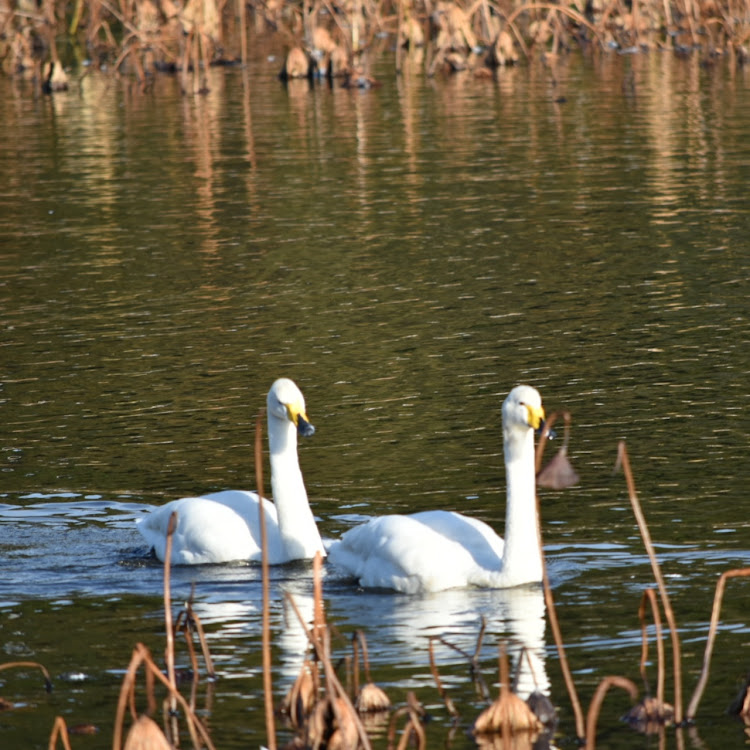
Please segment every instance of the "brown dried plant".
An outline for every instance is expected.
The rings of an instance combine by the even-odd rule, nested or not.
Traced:
[[[510,685],[509,667],[505,644],[501,643],[499,647],[499,666],[500,688],[499,697],[477,717],[472,728],[474,735],[500,734],[504,740],[518,734],[523,734],[532,742],[543,728],[541,723],[526,702],[512,692]]]
[[[174,701],[182,710],[194,748],[205,747],[214,750],[214,746],[204,725],[185,699],[154,662],[147,647],[138,642],[135,647],[121,687],[116,713],[113,737],[113,750],[119,750],[123,747],[122,743],[123,725],[127,707],[129,707],[132,719],[135,724],[140,717],[135,707],[135,689],[138,670],[143,666],[146,676],[147,703],[151,706],[155,703],[153,692],[154,679],[167,688],[169,699]]]
[[[71,747],[68,732],[67,725],[63,717],[57,716],[54,722],[48,745],[49,750],[53,750],[56,748],[58,739],[59,738],[65,750],[71,750]]]
[[[404,750],[408,747],[415,747],[419,750],[426,750],[427,744],[426,735],[423,725],[425,711],[411,690],[407,694],[407,704],[398,708],[392,715],[388,730],[388,750],[393,750],[394,746],[399,750]],[[395,744],[398,720],[405,714],[408,718],[402,730],[398,745]]]
[[[270,586],[266,523],[265,519],[263,477],[262,444],[262,410],[256,421],[254,452],[255,467],[258,497],[261,554],[262,589],[262,652],[265,718],[268,746],[269,750],[276,750],[276,737],[273,704],[273,693],[271,668],[270,633]]]
[[[664,580],[653,545],[648,527],[636,491],[625,442],[621,441],[618,447],[618,453],[617,466],[621,466],[625,476],[632,508],[651,564],[653,574],[656,581],[661,601],[670,630],[673,654],[674,680],[674,722],[679,725],[683,720],[681,658],[680,644],[676,621]]]
[[[711,617],[709,630],[701,674],[699,680],[687,709],[686,720],[693,721],[708,680],[710,663],[719,623],[720,613],[723,596],[727,581],[734,578],[750,576],[750,568],[728,570],[721,574],[717,583]],[[749,706],[747,699],[743,705],[742,715],[747,715]]]
[[[383,690],[372,681],[370,674],[366,637],[362,630],[357,630],[352,637],[354,652],[354,707],[360,713],[375,713],[387,711],[391,706],[391,701]],[[366,683],[360,687],[359,680],[359,652],[361,648]]]
[[[48,693],[52,691],[52,682],[48,670],[41,663],[30,661],[14,661],[0,664],[0,672],[7,669],[28,668],[37,669],[42,672],[45,683],[45,689]]]
[[[661,622],[657,598],[654,590],[649,588],[644,591],[639,608],[639,619],[641,624],[642,642],[640,669],[646,695],[642,701],[628,711],[624,719],[645,733],[652,733],[658,731],[662,727],[672,722],[674,718],[674,708],[664,701],[665,669],[665,661]],[[655,627],[657,658],[657,685],[656,696],[651,696],[646,670],[648,658],[648,638],[646,620],[646,604],[650,605]]]
[[[313,706],[304,719],[298,739],[303,747],[327,748],[331,750],[356,750],[359,746],[365,750],[371,750],[370,742],[365,729],[333,666],[331,658],[330,634],[324,615],[321,578],[322,558],[318,551],[313,562],[314,600],[314,623],[309,628],[290,593],[284,593],[306,635],[316,660],[320,666],[324,677],[321,694],[316,696]]]
[[[633,700],[637,699],[638,692],[637,688],[633,682],[626,678],[619,676],[606,676],[599,684],[594,694],[587,714],[585,740],[584,750],[594,750],[596,745],[596,726],[599,714],[604,698],[610,687],[618,687],[627,691]]]
[[[542,553],[542,579],[546,610],[558,654],[560,666],[574,715],[577,735],[579,741],[583,741],[585,734],[585,725],[583,713],[564,647],[563,640],[548,574],[545,557],[543,553],[543,546],[540,501],[537,493],[537,513],[540,519],[538,544]],[[550,429],[557,419],[557,413],[552,413],[546,421],[539,440],[535,459],[537,472],[542,465],[544,451]]]
[[[567,454],[570,435],[571,413],[565,410],[562,414],[565,423],[563,444],[558,451],[543,469],[537,469],[536,485],[552,489],[562,489],[575,485],[579,480],[579,476],[571,464]],[[539,442],[537,452],[537,466],[541,465],[541,460],[547,436],[552,426],[558,417],[558,413],[553,413],[545,423]]]
[[[598,51],[612,48],[634,52],[655,47],[669,49],[686,56],[697,53],[706,62],[725,58],[741,65],[750,61],[750,0],[572,0],[567,3],[507,0],[318,0],[302,5],[284,0],[253,0],[234,4],[219,0],[189,0],[183,4],[170,0],[42,0],[36,13],[8,3],[0,18],[0,63],[9,75],[33,75],[49,93],[68,85],[66,72],[57,51],[58,41],[65,35],[84,44],[95,64],[119,74],[134,75],[145,90],[158,72],[178,73],[184,94],[199,94],[208,91],[206,71],[214,62],[248,62],[248,30],[254,24],[257,34],[279,36],[292,52],[283,71],[290,77],[322,73],[349,81],[370,78],[362,59],[373,52],[377,36],[388,33],[395,37],[396,70],[401,72],[403,48],[428,48],[425,72],[473,70],[475,75],[488,74],[495,68],[537,55],[549,63],[577,47]],[[239,48],[225,57],[224,49],[227,38]],[[331,44],[316,38],[329,33]]]

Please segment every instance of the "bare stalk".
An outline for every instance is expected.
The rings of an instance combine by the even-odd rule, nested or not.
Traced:
[[[215,678],[216,675],[203,627],[199,617],[193,610],[191,602],[188,602],[186,607],[188,619],[192,627],[194,627],[198,635],[199,640],[207,671],[209,678]]]
[[[535,453],[535,473],[538,474],[542,467],[542,463],[545,450],[552,427],[555,423],[558,417],[558,413],[553,411],[544,421],[541,433],[539,436]]]
[[[327,688],[332,699],[332,707],[339,721],[339,710],[336,704],[335,698],[340,697],[346,707],[347,713],[354,723],[358,733],[360,744],[364,750],[373,750],[365,729],[344,688],[341,684],[331,664],[330,657],[330,648],[328,632],[326,628],[322,628],[318,634],[313,633],[307,624],[291,594],[285,591],[285,597],[290,604],[314,651],[318,661],[322,664],[326,678]],[[317,570],[315,576],[320,575]],[[317,553],[316,558],[321,554]]]
[[[71,747],[66,723],[63,717],[57,716],[54,723],[51,735],[49,739],[48,750],[54,750],[57,745],[57,741],[58,735],[65,749],[66,750],[71,750]]]
[[[434,638],[430,637],[428,641],[428,652],[431,672],[435,681],[438,691],[441,696],[448,711],[454,719],[458,718],[459,714],[452,700],[443,686],[434,657],[433,642]]]
[[[542,569],[545,603],[551,628],[558,653],[561,668],[575,718],[577,736],[581,741],[585,736],[585,724],[584,717],[564,648],[562,636],[557,616],[544,555],[541,528],[541,516],[539,500],[537,494],[537,512],[540,520],[539,525],[539,543],[542,554]]]
[[[657,686],[656,695],[660,708],[663,704],[665,679],[664,656],[664,649],[662,635],[661,623],[656,596],[653,589],[649,588],[644,591],[639,608],[639,615],[642,631],[642,651],[640,669],[645,688],[648,693],[648,682],[646,672],[646,664],[648,656],[648,648],[647,627],[645,622],[647,601],[650,603],[656,632],[657,666]]]
[[[191,710],[186,700],[170,683],[153,661],[147,648],[139,642],[135,647],[121,687],[116,713],[115,724],[113,734],[113,750],[121,750],[122,744],[122,727],[126,705],[134,687],[137,670],[143,664],[147,672],[164,685],[183,709],[194,748],[198,748],[203,744],[210,750],[216,750],[204,726]]]
[[[686,718],[689,722],[693,720],[708,680],[710,663],[714,644],[718,628],[721,605],[727,580],[731,578],[750,576],[750,568],[727,570],[719,577],[716,588],[708,636],[700,678],[687,709]]]
[[[36,668],[40,670],[44,676],[45,682],[45,688],[46,692],[52,692],[52,682],[48,671],[42,664],[31,661],[16,661],[14,662],[9,662],[0,664],[0,671],[10,668]]]
[[[606,676],[599,684],[592,699],[587,715],[586,726],[586,740],[584,750],[595,750],[596,726],[597,720],[604,697],[611,686],[619,687],[627,691],[633,700],[637,699],[638,692],[637,688],[633,682],[626,678],[618,676]]]
[[[268,745],[269,750],[276,750],[276,740],[272,685],[270,638],[270,594],[267,540],[263,491],[262,450],[262,433],[261,416],[256,420],[255,447],[255,462],[257,489],[259,500],[259,515],[261,546],[263,605],[262,610],[262,652],[265,716]]]
[[[176,701],[174,696],[177,691],[176,684],[174,648],[174,635],[171,606],[170,570],[173,536],[178,520],[177,512],[173,511],[168,524],[164,564],[164,604],[166,639],[166,646],[165,657],[171,697],[170,702],[170,710],[173,715],[176,711]]]
[[[674,708],[674,723],[679,726],[682,722],[682,702],[681,651],[675,618],[663,578],[651,539],[649,530],[636,493],[635,486],[625,443],[621,441],[618,447],[618,461],[622,466],[626,479],[630,500],[647,553],[649,557],[670,630],[673,650],[675,691]]]

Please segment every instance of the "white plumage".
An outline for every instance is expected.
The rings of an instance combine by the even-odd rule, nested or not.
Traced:
[[[530,386],[521,385],[514,388],[503,403],[502,412],[507,491],[505,542],[485,523],[458,513],[446,511],[429,511],[407,515],[391,515],[375,518],[350,530],[328,548],[329,561],[342,571],[354,577],[365,587],[394,589],[406,593],[414,593],[469,586],[504,588],[542,581],[542,558],[536,500],[534,445],[533,432],[543,423],[544,413],[539,392]]]
[[[317,551],[325,552],[309,503],[297,455],[297,434],[310,435],[315,431],[307,418],[303,394],[292,380],[283,377],[274,382],[267,396],[267,412],[273,503],[264,499],[269,564],[281,564],[292,560],[313,558]],[[166,532],[171,513],[177,510],[178,520],[172,543],[172,561],[176,564],[220,563],[238,560],[261,560],[260,537],[259,498],[255,492],[229,490],[200,497],[183,498],[169,502],[137,521],[137,528],[152,547],[160,561],[164,559],[166,547]]]

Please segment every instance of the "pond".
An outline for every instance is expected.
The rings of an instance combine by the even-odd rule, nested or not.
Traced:
[[[538,63],[499,71],[494,79],[426,77],[415,66],[396,76],[386,58],[375,72],[382,86],[364,91],[277,79],[279,58],[260,48],[249,70],[214,69],[207,96],[183,97],[177,80],[164,76],[146,95],[98,71],[79,75],[68,92],[40,98],[29,84],[1,79],[0,298],[0,477],[0,661],[42,661],[52,674],[54,689],[48,696],[35,672],[0,672],[0,695],[17,706],[0,717],[2,748],[46,747],[54,716],[99,728],[98,734],[73,737],[73,748],[109,747],[119,686],[136,642],[164,652],[162,569],[135,531],[135,519],[169,499],[231,488],[254,489],[253,434],[269,385],[281,375],[301,386],[317,434],[300,444],[300,461],[322,536],[333,539],[363,517],[431,508],[457,509],[503,530],[505,499],[499,405],[519,381],[539,387],[548,412],[567,408],[573,416],[569,453],[581,479],[573,489],[540,491],[545,549],[567,654],[584,707],[605,675],[624,675],[639,683],[639,598],[654,581],[621,474],[614,470],[618,441],[626,440],[641,499],[679,624],[687,701],[698,679],[717,577],[723,570],[750,565],[750,522],[742,510],[748,484],[748,279],[750,275],[750,71],[660,53],[561,58],[553,69]],[[429,711],[428,746],[474,747],[467,730],[483,706],[464,656],[443,643],[435,647],[443,682],[462,716],[454,724],[437,691],[426,652],[432,635],[473,653],[483,616],[488,627],[479,653],[484,679],[495,692],[498,644],[528,647],[537,659],[535,677],[559,708],[559,746],[575,743],[575,725],[539,591],[455,590],[415,597],[361,590],[329,568],[323,586],[328,618],[342,635],[333,646],[343,656],[357,628],[367,635],[373,677],[400,706],[412,690]],[[219,675],[200,692],[216,748],[256,747],[265,742],[260,649],[261,574],[252,564],[173,569],[175,608],[193,593]],[[709,685],[690,735],[665,734],[665,747],[744,747],[745,726],[725,714],[748,671],[750,582],[730,581]],[[305,638],[285,605],[285,590],[308,612],[312,590],[309,564],[275,567],[271,581],[274,689],[280,700],[298,670]],[[599,747],[630,749],[656,744],[618,721],[631,701],[613,691],[599,721]]]

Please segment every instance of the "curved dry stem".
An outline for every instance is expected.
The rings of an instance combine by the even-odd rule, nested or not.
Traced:
[[[186,609],[188,622],[197,632],[208,675],[212,679],[216,678],[216,673],[201,620],[197,614],[193,610],[191,600],[186,605]]]
[[[645,691],[650,692],[646,672],[646,664],[648,656],[648,646],[647,627],[645,619],[646,615],[646,602],[650,603],[656,632],[657,666],[657,686],[656,695],[659,705],[663,704],[665,679],[664,650],[661,623],[656,595],[653,589],[649,588],[645,590],[642,596],[638,614],[641,623],[642,637],[642,649],[640,669]]]
[[[355,724],[361,745],[366,750],[372,750],[368,735],[349,697],[340,682],[330,661],[330,636],[327,628],[322,634],[323,647],[318,650],[318,657],[323,667],[326,678],[326,685],[331,697],[331,704],[338,723],[340,727],[344,726],[344,720],[337,698],[341,700],[344,705],[348,717]]]
[[[135,676],[138,668],[144,659],[144,650],[140,643],[134,650],[123,680],[116,710],[115,722],[113,732],[113,750],[119,750],[122,746],[122,728],[127,703],[131,702],[131,713],[135,713],[132,703],[132,698],[135,681]]]
[[[261,546],[262,591],[262,655],[265,719],[268,746],[270,750],[276,750],[276,740],[271,667],[270,632],[270,589],[267,536],[264,501],[262,454],[262,410],[256,421],[254,453],[258,499]]]
[[[366,682],[371,682],[371,679],[369,665],[369,659],[365,634],[361,629],[357,629],[355,636],[359,642],[362,650],[362,657]]]
[[[326,627],[326,623],[322,587],[322,554],[318,549],[313,559],[313,588],[314,598],[313,621],[313,634],[316,639],[322,638],[322,634]]]
[[[516,672],[513,678],[512,690],[516,691],[520,677],[522,662],[525,660],[533,681],[535,690],[538,690],[539,686],[539,679],[537,674],[537,670],[531,655],[531,651],[527,646],[522,643],[519,643],[520,647],[519,657],[516,668]]]
[[[371,750],[371,745],[365,729],[349,697],[340,682],[330,661],[330,638],[326,628],[321,628],[318,634],[313,634],[307,625],[292,595],[288,592],[283,593],[290,604],[315,653],[316,657],[323,667],[326,678],[326,686],[331,697],[332,706],[338,720],[338,710],[335,699],[338,697],[342,699],[355,724],[362,747],[366,750]]]
[[[53,728],[49,739],[48,750],[53,750],[56,748],[58,736],[60,739],[65,749],[66,750],[71,750],[71,747],[66,723],[63,717],[57,716],[53,725]]]
[[[592,699],[587,716],[586,723],[586,737],[585,750],[594,750],[595,746],[596,725],[599,713],[605,696],[610,687],[618,687],[626,690],[629,694],[632,700],[636,700],[638,695],[638,689],[632,681],[626,678],[618,676],[606,676],[599,684]]]
[[[686,718],[689,722],[693,720],[708,680],[711,657],[719,623],[720,611],[726,583],[730,578],[745,577],[750,576],[750,567],[741,569],[732,569],[721,574],[717,583],[709,630],[700,678],[687,709]]]
[[[682,689],[681,666],[681,651],[676,622],[664,581],[651,539],[649,530],[637,496],[625,442],[621,441],[618,446],[618,462],[622,467],[625,476],[632,508],[649,558],[670,629],[673,650],[674,668],[674,689],[675,693],[674,706],[674,723],[679,726],[682,721]]]
[[[48,671],[41,663],[30,661],[16,661],[14,662],[9,662],[0,664],[0,671],[11,668],[35,668],[41,671],[45,680],[45,688],[46,692],[52,692],[52,685],[51,678]]]
[[[359,692],[360,688],[359,679],[359,641],[356,633],[352,636],[353,654],[353,667],[352,671],[353,681],[353,695],[356,696]]]
[[[544,424],[540,435],[538,439],[535,455],[535,474],[538,474],[541,469],[545,450],[552,427],[555,423],[559,416],[558,412],[553,412],[544,420]]]
[[[428,640],[428,653],[431,672],[436,684],[437,689],[443,700],[447,710],[455,718],[459,716],[454,704],[444,687],[442,683],[434,656],[433,644],[434,636],[431,636]]]
[[[429,640],[436,640],[451,649],[455,651],[465,658],[469,664],[470,673],[475,683],[478,692],[484,700],[490,701],[489,692],[483,678],[479,660],[479,655],[486,628],[486,622],[483,616],[481,619],[480,631],[478,635],[476,647],[473,655],[469,654],[461,648],[457,646],[441,636],[432,636]]]
[[[565,651],[549,579],[546,562],[543,552],[543,543],[541,527],[541,511],[538,494],[536,499],[539,522],[539,535],[538,542],[541,553],[544,597],[548,616],[559,658],[560,666],[571,703],[572,709],[574,713],[577,736],[581,741],[585,735],[585,720]]]
[[[387,734],[389,750],[393,748],[396,732],[396,723],[401,716],[408,714],[409,720],[405,725],[396,750],[404,750],[410,746],[412,735],[416,735],[417,742],[416,745],[419,750],[426,748],[426,735],[421,720],[418,702],[414,693],[410,691],[407,696],[407,705],[401,707],[394,712],[390,721]]]
[[[486,618],[483,616],[481,616],[480,621],[480,629],[477,637],[477,641],[472,659],[472,665],[477,665],[484,637],[486,630]]]
[[[143,664],[146,670],[169,690],[170,694],[181,707],[184,713],[188,728],[194,747],[200,747],[201,741],[210,750],[216,750],[203,724],[194,713],[183,696],[174,688],[170,684],[168,679],[154,662],[147,648],[139,642],[134,650],[122,684],[116,712],[115,724],[113,732],[113,750],[121,750],[122,744],[122,726],[124,718],[126,704],[133,689],[138,668]]]
[[[166,547],[163,567],[164,571],[163,590],[165,621],[166,641],[165,658],[170,689],[170,710],[173,714],[176,710],[176,701],[174,696],[177,691],[176,684],[174,646],[174,632],[171,607],[171,595],[170,572],[173,535],[177,526],[178,518],[177,512],[173,510],[169,520],[166,535]]]

